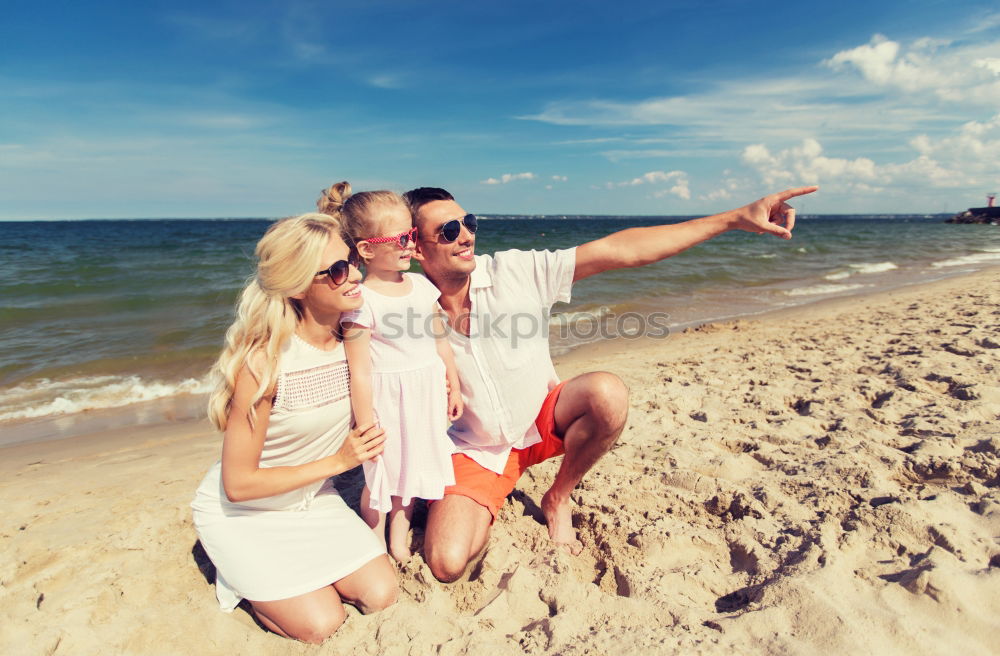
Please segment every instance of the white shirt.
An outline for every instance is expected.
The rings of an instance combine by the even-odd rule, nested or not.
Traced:
[[[569,302],[575,267],[575,248],[556,251],[528,251],[512,250],[476,256],[476,266],[471,275],[470,294],[471,300],[470,337],[449,330],[449,340],[455,355],[465,407],[463,416],[448,430],[457,450],[495,473],[502,473],[512,448],[526,448],[542,441],[534,422],[546,396],[559,382],[549,354],[548,332],[551,306],[556,302]]]

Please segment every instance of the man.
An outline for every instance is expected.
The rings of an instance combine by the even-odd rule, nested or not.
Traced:
[[[466,410],[449,432],[458,452],[453,456],[456,484],[446,489],[444,498],[430,505],[425,536],[425,558],[437,579],[450,583],[461,576],[472,559],[485,547],[493,519],[526,467],[565,453],[554,481],[540,502],[551,539],[575,555],[582,549],[572,525],[570,493],[596,461],[610,449],[625,426],[629,391],[617,376],[604,372],[587,373],[559,383],[551,361],[545,331],[549,310],[556,301],[569,302],[572,283],[607,270],[645,265],[674,255],[729,230],[745,230],[790,239],[796,212],[785,201],[817,190],[812,186],[775,193],[738,209],[677,224],[627,229],[574,248],[557,251],[503,251],[491,256],[474,254],[477,221],[443,188],[418,188],[405,193],[418,233],[415,255],[427,276],[441,292],[440,303],[451,328],[449,336],[459,370]]]

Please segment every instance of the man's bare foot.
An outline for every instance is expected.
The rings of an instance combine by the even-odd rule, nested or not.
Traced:
[[[570,554],[575,556],[582,552],[583,545],[578,539],[572,524],[572,516],[570,502],[568,497],[560,502],[556,499],[551,489],[542,497],[541,508],[546,520],[551,540]]]

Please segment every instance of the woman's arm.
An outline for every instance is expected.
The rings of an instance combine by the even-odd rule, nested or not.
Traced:
[[[258,387],[258,381],[248,367],[244,366],[237,378],[224,437],[222,459],[222,481],[227,498],[234,503],[281,494],[346,471],[381,453],[385,433],[369,424],[352,431],[338,452],[330,456],[303,465],[266,468],[260,468],[260,459],[272,406],[273,390],[269,391],[256,405],[256,422],[251,426],[248,415],[251,400]]]
[[[356,426],[371,424],[375,423],[373,404],[371,355],[370,350],[370,329],[353,323],[343,323],[342,328],[344,332],[344,345],[350,373],[350,383],[351,403],[354,416],[354,422]]]
[[[453,352],[447,338],[445,323],[435,305],[433,327],[437,351],[439,355],[445,363],[448,388],[448,419],[453,422],[458,420],[464,412],[464,405],[461,393],[460,381]]]

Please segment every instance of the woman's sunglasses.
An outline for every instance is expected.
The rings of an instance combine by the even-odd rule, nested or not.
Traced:
[[[327,269],[317,272],[315,276],[328,275],[334,286],[339,286],[345,283],[349,276],[351,266],[358,268],[361,263],[360,257],[356,251],[352,251],[349,255],[347,260],[339,260],[330,265]]]
[[[442,225],[439,232],[443,240],[447,243],[451,243],[457,240],[460,234],[463,224],[470,233],[475,234],[478,226],[478,222],[477,217],[473,214],[467,214],[460,219],[455,219],[447,222]]]
[[[391,236],[367,238],[363,240],[371,244],[392,243],[396,242],[399,248],[404,249],[412,242],[414,242],[417,234],[417,228],[413,226],[410,230]]]

